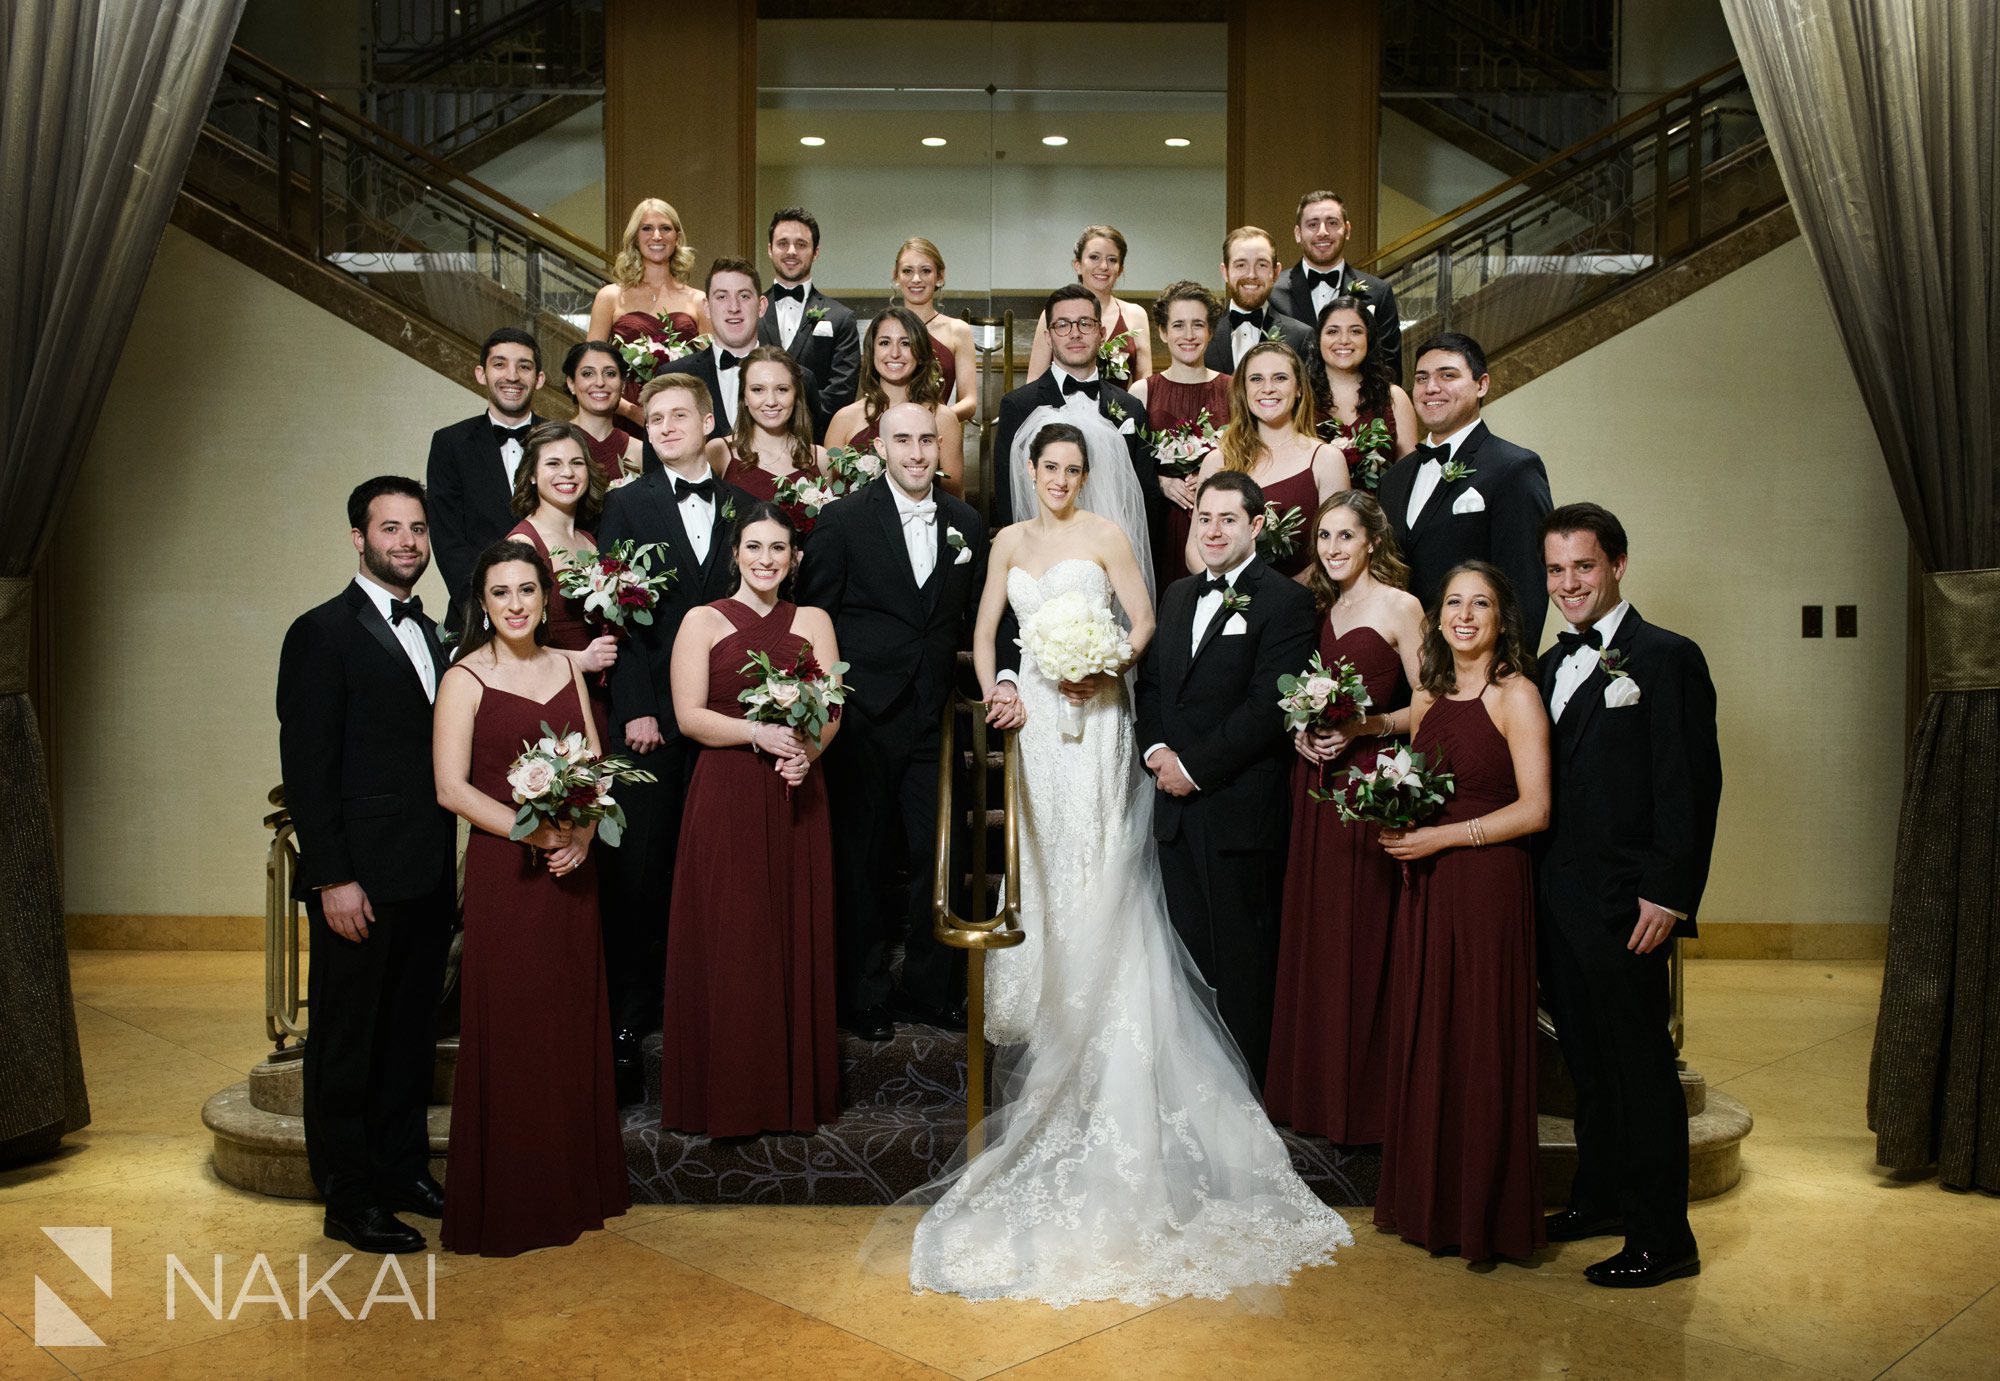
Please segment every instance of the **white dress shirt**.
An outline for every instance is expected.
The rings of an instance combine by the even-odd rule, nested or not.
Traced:
[[[1434,446],[1441,444],[1447,448],[1444,460],[1434,458],[1424,461],[1420,466],[1413,484],[1406,516],[1406,526],[1413,527],[1426,504],[1442,480],[1442,473],[1444,462],[1455,458],[1456,451],[1481,419],[1476,416],[1473,421],[1441,442],[1427,435],[1425,444]]]
[[[367,595],[404,649],[417,673],[427,698],[434,703],[436,686],[436,670],[419,619],[407,617],[399,623],[391,620],[391,601],[394,597],[390,591],[361,574],[356,574],[355,583]]]
[[[1221,611],[1225,594],[1223,590],[1208,589],[1198,598],[1194,607],[1192,624],[1191,653],[1200,647],[1208,627]],[[1233,591],[1236,580],[1255,556],[1254,550],[1243,561],[1223,574],[1229,590]],[[1149,745],[1142,754],[1142,762],[1148,760],[1156,750],[1167,747],[1164,742]],[[1182,770],[1190,782],[1200,789],[1182,763]],[[1204,570],[1201,577],[1205,580],[1211,572]]]
[[[519,466],[525,454],[524,442],[527,419],[513,420],[497,416],[489,406],[488,419],[496,427],[508,429],[524,428],[518,438],[511,438],[501,443],[500,450],[510,491],[517,481]]]
[[[741,400],[741,368],[738,364],[725,369],[723,355],[728,354],[743,357],[757,347],[754,340],[740,352],[730,350],[717,339],[711,344],[712,360],[718,382],[719,402],[723,407],[730,430],[734,431]]]
[[[891,484],[891,494],[897,508],[908,556],[917,585],[921,587],[928,581],[935,567],[937,555],[937,505],[934,492],[923,500],[912,500],[903,491]]]
[[[1051,366],[1059,389],[1065,378],[1073,378],[1082,383],[1099,382],[1100,374],[1094,362],[1087,373],[1077,371],[1059,361],[1055,361]],[[1099,414],[1101,401],[1085,393],[1073,392],[1064,395],[1063,404],[1064,409],[1081,409],[1092,414]],[[1100,395],[1104,385],[1100,382],[1099,387]]]
[[[775,315],[780,345],[788,345],[797,331],[804,313],[806,302],[812,292],[810,279],[796,285],[806,293],[806,299],[793,300],[789,297],[775,300]],[[778,286],[792,286],[774,283],[774,288]]]
[[[693,494],[689,494],[677,500],[677,507],[690,544],[698,564],[705,565],[708,559],[711,536],[715,513],[715,501]],[[670,483],[677,481],[693,483],[669,468],[666,473]],[[701,477],[709,478],[704,466]]]
[[[1231,329],[1232,364],[1239,364],[1246,353],[1264,339],[1264,331],[1253,322],[1247,321]],[[1267,302],[1262,309],[1266,314],[1267,322],[1272,309]],[[1224,311],[1231,309],[1243,310],[1232,301]]]
[[[1600,650],[1583,645],[1576,648],[1559,664],[1552,692],[1550,707],[1552,718],[1559,720],[1573,695],[1593,672],[1600,658]],[[1608,648],[1629,606],[1629,602],[1621,600],[1613,609],[1590,625],[1581,626],[1571,625],[1572,631],[1583,632],[1586,627],[1595,627],[1603,641],[1603,646]]]

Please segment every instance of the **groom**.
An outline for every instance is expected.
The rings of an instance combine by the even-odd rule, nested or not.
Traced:
[[[965,992],[961,960],[934,938],[930,905],[935,856],[940,715],[952,688],[957,653],[969,640],[971,616],[986,580],[986,527],[976,511],[938,486],[939,442],[935,418],[924,406],[902,403],[883,412],[879,434],[885,456],[882,479],[821,510],[800,569],[798,603],[824,609],[833,621],[849,687],[840,736],[827,757],[827,783],[834,814],[840,1024],[865,1040],[889,1040],[896,1019],[963,1030]],[[900,986],[892,985],[888,954],[894,932],[906,924],[907,934]]]
[[[1541,687],[1553,720],[1554,812],[1538,867],[1538,954],[1542,990],[1576,1089],[1577,1168],[1567,1209],[1547,1221],[1550,1242],[1623,1235],[1625,1249],[1585,1270],[1601,1286],[1643,1287],[1698,1273],[1701,1266],[1687,1216],[1688,1118],[1669,1029],[1668,955],[1675,935],[1694,935],[1694,916],[1708,877],[1721,785],[1714,688],[1697,644],[1645,621],[1619,592],[1627,564],[1626,533],[1616,517],[1595,503],[1577,503],[1554,509],[1541,524],[1547,591],[1567,627],[1543,662]]]
[[[1205,573],[1174,582],[1162,597],[1156,636],[1138,677],[1138,738],[1157,787],[1154,824],[1169,914],[1205,979],[1216,989],[1221,1015],[1259,1085],[1266,1068],[1275,985],[1283,866],[1288,830],[1288,744],[1278,703],[1277,678],[1303,669],[1313,652],[1315,613],[1308,590],[1269,569],[1255,554],[1266,502],[1261,487],[1241,471],[1211,474],[1198,491],[1193,526]]]

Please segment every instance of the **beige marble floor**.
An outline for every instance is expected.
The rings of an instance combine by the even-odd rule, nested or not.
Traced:
[[[1534,1266],[1469,1269],[1378,1236],[1352,1211],[1358,1245],[1289,1288],[1226,1301],[1053,1309],[911,1296],[898,1278],[856,1264],[875,1210],[641,1208],[572,1247],[501,1261],[405,1258],[411,1305],[366,1256],[339,1266],[324,1292],[297,1318],[302,1258],[313,1282],[340,1263],[311,1206],[260,1199],[220,1184],[210,1171],[198,1107],[261,1056],[261,958],[251,953],[78,952],[73,967],[95,1123],[50,1162],[0,1174],[0,1378],[95,1372],[148,1376],[459,1374],[569,1375],[1210,1377],[1405,1376],[1995,1377],[2000,1363],[2000,1200],[1893,1180],[1874,1169],[1863,1109],[1879,964],[1701,960],[1689,966],[1690,1061],[1756,1115],[1740,1187],[1693,1210],[1706,1272],[1649,1293],[1594,1290],[1580,1276],[1600,1244],[1556,1247]],[[107,1298],[40,1230],[49,1226],[113,1227],[113,1292]],[[35,1347],[37,1276],[104,1340],[105,1347]],[[166,1316],[169,1253],[189,1269]],[[217,1319],[194,1291],[217,1299]]]

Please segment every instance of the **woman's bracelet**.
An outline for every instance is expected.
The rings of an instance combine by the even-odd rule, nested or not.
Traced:
[[[1484,848],[1487,842],[1481,818],[1475,817],[1466,822],[1468,837],[1475,848]]]

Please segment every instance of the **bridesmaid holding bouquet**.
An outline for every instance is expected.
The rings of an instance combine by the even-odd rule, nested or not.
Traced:
[[[759,346],[746,356],[740,370],[741,400],[733,435],[708,441],[704,455],[714,473],[723,481],[764,502],[776,502],[779,483],[804,478],[817,478],[824,473],[825,451],[814,444],[812,417],[801,404],[804,392],[801,368],[789,353],[775,346]]]
[[[703,747],[689,788],[674,877],[666,972],[661,1127],[715,1137],[810,1132],[839,1118],[833,921],[834,898],[827,798],[816,761],[839,727],[837,719],[812,732],[747,715],[743,695],[757,689],[756,658],[790,669],[809,655],[824,672],[835,667],[839,650],[826,612],[787,600],[799,555],[795,524],[780,506],[762,502],[750,506],[736,528],[732,556],[738,583],[733,594],[689,613],[674,643],[671,682],[677,725]]]
[[[1208,367],[1203,360],[1223,309],[1220,302],[1203,285],[1186,279],[1170,284],[1155,301],[1153,314],[1173,362],[1162,372],[1145,376],[1132,385],[1131,392],[1144,406],[1152,426],[1156,457],[1159,439],[1198,427],[1203,417],[1214,431],[1220,433],[1231,421],[1231,376]],[[1169,505],[1155,538],[1154,569],[1160,589],[1189,570],[1186,554],[1200,466],[1199,459],[1191,466],[1159,467],[1158,484]]]

